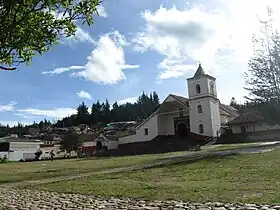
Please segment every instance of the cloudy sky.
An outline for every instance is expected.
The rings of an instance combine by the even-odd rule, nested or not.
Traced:
[[[83,101],[90,106],[96,100],[104,101],[107,97],[110,102],[119,101],[118,103],[133,102],[142,91],[148,92],[157,91],[162,101],[170,93],[187,96],[186,78],[192,77],[200,61],[206,71],[217,78],[218,95],[222,103],[229,103],[231,96],[241,100],[246,93],[243,89],[244,85],[243,73],[247,70],[248,60],[252,52],[251,40],[252,34],[258,31],[259,23],[258,18],[263,17],[268,1],[276,13],[278,1],[252,0],[195,0],[191,1],[181,0],[104,0],[102,5],[99,9],[100,16],[95,18],[95,24],[91,26],[79,26],[75,37],[64,39],[50,51],[42,56],[35,57],[30,66],[20,65],[15,72],[0,72],[0,122],[13,124],[18,121],[25,123],[36,121],[46,118],[51,120],[63,117],[74,113],[78,104]]]

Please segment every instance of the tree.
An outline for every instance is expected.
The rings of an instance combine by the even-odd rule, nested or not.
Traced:
[[[96,104],[94,103],[93,103],[91,108],[90,123],[92,125],[94,125],[98,123],[98,109]]]
[[[236,97],[232,97],[230,102],[230,106],[232,106],[232,107],[237,109],[241,107],[240,106],[237,102],[235,98]]]
[[[116,102],[112,105],[112,109],[110,115],[111,117],[111,121],[117,121],[118,117],[118,111],[119,107],[117,102]]]
[[[268,9],[269,20],[265,21],[261,21],[262,26],[260,36],[254,35],[253,40],[253,46],[254,54],[252,58],[249,62],[249,69],[248,73],[245,73],[246,77],[246,83],[247,87],[245,89],[249,91],[251,97],[245,97],[248,99],[256,103],[265,103],[275,101],[278,105],[280,102],[280,37],[278,31],[273,29],[271,14],[271,10]]]
[[[154,104],[157,106],[160,104],[159,100],[159,96],[158,95],[154,90],[153,94],[153,98],[152,99]]]
[[[253,106],[258,108],[263,114],[270,118],[280,122],[280,117],[276,118],[275,117],[280,115],[280,107],[279,109],[280,101],[280,36],[278,31],[273,28],[272,21],[272,13],[271,9],[268,9],[268,20],[264,21],[261,21],[261,29],[260,34],[254,35],[253,40],[253,49],[254,53],[253,56],[249,62],[249,67],[248,73],[245,73],[246,77],[246,85],[245,89],[249,91],[251,97],[246,97]]]
[[[110,105],[107,99],[106,98],[105,105],[104,103],[102,109],[103,123],[104,123],[106,124],[110,122],[111,121],[110,116]]]
[[[77,151],[82,144],[82,143],[78,135],[73,132],[71,133],[69,133],[64,136],[60,143],[61,150],[66,151],[68,153],[70,153],[72,151]]]
[[[25,63],[29,64],[35,54],[41,54],[47,52],[53,45],[58,43],[59,38],[64,36],[68,37],[74,35],[77,29],[78,23],[91,25],[93,22],[93,14],[98,15],[97,7],[101,2],[101,0],[69,0],[65,1],[59,0],[2,0],[0,3],[0,26],[1,30],[0,37],[0,69],[7,70],[14,70],[17,68],[9,66],[16,66],[21,63]]]
[[[88,108],[84,103],[83,101],[78,107],[77,110],[77,124],[88,124],[89,122],[89,115]]]

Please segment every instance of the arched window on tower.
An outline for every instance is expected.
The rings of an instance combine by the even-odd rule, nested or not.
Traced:
[[[199,84],[196,84],[196,93],[199,94],[201,93],[201,89]]]
[[[199,132],[200,134],[204,133],[204,129],[202,124],[200,124],[199,127]]]
[[[212,81],[210,84],[210,93],[214,95],[215,93],[214,87],[214,83]]]
[[[197,107],[197,111],[198,113],[202,113],[202,105],[198,105]]]

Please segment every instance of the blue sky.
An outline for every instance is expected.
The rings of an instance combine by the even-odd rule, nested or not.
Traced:
[[[206,71],[217,78],[218,96],[223,103],[229,103],[232,96],[241,101],[247,93],[243,90],[244,84],[243,72],[247,70],[248,60],[252,52],[251,39],[253,33],[257,31],[258,23],[257,16],[265,7],[261,0],[257,1],[249,0],[195,0],[191,1],[179,0],[140,0],[105,0],[99,8],[100,16],[95,18],[95,24],[89,27],[80,25],[75,37],[64,38],[50,51],[42,56],[35,56],[30,66],[20,65],[15,72],[0,71],[0,122],[13,124],[18,121],[28,123],[46,118],[52,120],[74,113],[78,104],[83,101],[89,106],[97,100],[104,101],[107,97],[110,102],[118,101],[121,103],[134,101],[143,91],[148,92],[154,91],[158,92],[162,101],[170,93],[187,96],[187,89],[186,78],[192,77],[200,61]],[[271,1],[272,5],[277,5],[277,1]]]

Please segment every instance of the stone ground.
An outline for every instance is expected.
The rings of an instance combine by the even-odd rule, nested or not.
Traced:
[[[37,209],[46,210],[50,209],[73,210],[88,210],[92,209],[97,210],[101,209],[108,210],[120,209],[139,210],[182,210],[186,209],[191,210],[280,210],[280,206],[274,205],[241,204],[223,203],[192,203],[177,201],[153,201],[130,199],[128,198],[122,199],[110,197],[111,198],[104,198],[97,196],[70,194],[60,194],[52,192],[43,192],[31,190],[20,190],[6,187],[0,189],[0,204],[3,209],[20,210],[39,210]]]

